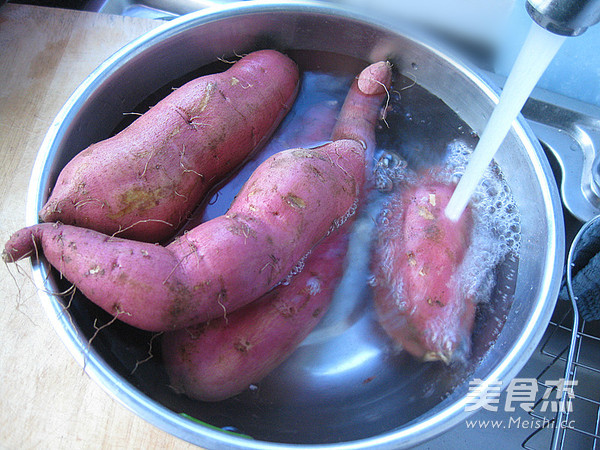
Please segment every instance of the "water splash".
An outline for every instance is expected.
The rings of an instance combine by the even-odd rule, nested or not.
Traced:
[[[502,92],[498,103],[494,109],[490,118],[472,155],[467,168],[460,180],[445,210],[446,215],[449,219],[457,221],[466,207],[484,173],[511,127],[512,123],[518,115],[537,82],[567,37],[556,35],[533,23],[528,35],[511,71]]]

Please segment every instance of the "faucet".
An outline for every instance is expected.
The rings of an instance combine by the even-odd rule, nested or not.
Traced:
[[[600,0],[527,0],[526,5],[526,9],[533,20],[541,26],[551,32],[559,35],[568,36],[577,36],[586,31],[588,27],[592,26],[600,21]]]

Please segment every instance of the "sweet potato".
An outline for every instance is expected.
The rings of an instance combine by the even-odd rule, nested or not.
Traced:
[[[211,219],[225,214],[241,188],[260,164],[273,155],[285,149],[302,147],[309,148],[318,146],[331,140],[331,134],[341,107],[341,102],[336,99],[335,94],[324,96],[322,92],[322,85],[330,82],[330,77],[323,74],[309,72],[302,74],[300,82],[301,86],[293,107],[280,126],[271,137],[268,143],[257,152],[238,170],[215,190],[211,192],[211,198],[206,198],[185,225],[185,230],[191,229],[198,225]]]
[[[141,241],[158,242],[171,237],[209,189],[237,167],[259,146],[267,139],[290,108],[296,94],[299,76],[295,63],[281,53],[271,50],[263,50],[249,54],[238,61],[227,71],[198,78],[175,90],[121,132],[80,152],[61,171],[49,199],[40,212],[40,219],[45,222],[57,221]]]
[[[227,315],[189,328],[162,334],[162,355],[172,388],[178,392],[200,400],[209,401],[219,401],[236,395],[261,380],[290,355],[321,319],[330,304],[335,289],[343,271],[348,240],[347,234],[351,221],[347,221],[344,226],[335,231],[313,250],[300,274],[293,277],[290,282],[276,287],[259,299]],[[328,103],[311,104],[307,110],[304,106],[303,96],[299,95],[294,108],[303,108],[300,116],[295,118],[288,116],[290,129],[274,135],[268,146],[261,150],[259,160],[267,158],[291,145],[296,146],[308,142],[322,142],[328,140],[334,127],[339,106]],[[246,164],[236,176],[248,178],[253,171],[252,164]],[[228,185],[219,191],[219,196],[232,196]]]
[[[469,245],[472,227],[471,209],[466,210],[457,223],[450,220],[444,215],[444,209],[455,187],[432,180],[425,175],[415,178],[416,184],[406,186],[401,190],[392,194],[392,199],[382,218],[373,255],[374,299],[380,322],[389,336],[413,356],[428,361],[442,360],[446,363],[461,359],[468,353],[475,314],[474,300],[464,296],[460,288],[459,269]]]
[[[218,217],[196,227],[165,247],[113,237],[94,231],[68,225],[52,224],[38,224],[24,229],[12,236],[5,245],[4,259],[10,261],[35,254],[36,248],[44,253],[46,259],[93,302],[125,322],[142,329],[160,331],[181,328],[222,316],[256,299],[281,282],[302,263],[314,246],[354,214],[365,178],[365,143],[372,141],[373,130],[371,126],[362,131],[356,129],[352,138],[346,140],[343,134],[336,134],[338,140],[314,149],[292,149],[278,153],[260,165],[243,187],[226,215]],[[368,114],[371,118],[365,124],[375,124],[385,94],[384,88],[371,95],[364,95],[354,84],[348,96],[359,96],[363,101],[349,103],[361,106],[356,114]],[[377,75],[383,87],[391,83],[391,68],[383,62]],[[353,117],[352,113],[344,112],[341,117]]]
[[[343,270],[348,238],[345,225],[324,240],[309,257],[302,272],[294,277],[289,285],[280,285],[256,301],[228,315],[196,326],[163,334],[162,354],[172,387],[178,392],[203,401],[218,401],[234,396],[261,380],[290,355],[317,324],[328,307]]]

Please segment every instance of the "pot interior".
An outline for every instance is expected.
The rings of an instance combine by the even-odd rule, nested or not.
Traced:
[[[243,446],[251,441],[230,434],[220,433],[190,420],[182,427],[181,413],[208,424],[270,443],[317,444],[349,442],[387,436],[395,447],[411,445],[442,432],[464,415],[465,396],[471,380],[496,378],[506,383],[525,363],[541,337],[554,306],[562,264],[562,217],[551,172],[537,143],[521,123],[516,123],[495,159],[520,211],[521,241],[519,253],[507,259],[498,270],[498,283],[490,301],[480,308],[471,357],[465,364],[449,366],[439,363],[420,363],[395,349],[377,322],[366,286],[349,285],[363,294],[351,305],[337,300],[321,324],[286,362],[255,387],[231,399],[216,403],[200,403],[172,391],[160,359],[159,338],[116,322],[96,334],[95,323],[108,323],[112,318],[80,296],[70,302],[67,319],[62,307],[70,300],[41,294],[63,338],[105,388],[143,417],[185,439],[209,447],[222,440],[232,446]],[[433,163],[457,139],[473,146],[496,100],[496,95],[481,79],[455,60],[416,39],[381,24],[335,9],[300,4],[283,7],[246,5],[182,17],[124,48],[93,73],[64,108],[58,124],[49,134],[40,153],[41,168],[31,181],[35,194],[28,206],[31,218],[36,216],[61,168],[80,150],[124,127],[123,112],[139,110],[190,77],[216,69],[216,61],[263,48],[282,49],[298,62],[305,78],[315,75],[333,76],[323,95],[339,96],[347,88],[353,74],[367,63],[389,58],[394,65],[400,96],[398,108],[389,115],[390,129],[380,131],[380,141],[409,159],[415,148],[430,155],[423,160]],[[51,291],[62,292],[67,287],[57,274],[39,265],[37,269]],[[320,86],[300,91],[299,108],[308,105]],[[149,400],[157,409],[141,411],[133,395]],[[109,378],[124,381],[126,389],[111,385]],[[88,341],[95,336],[88,351]]]

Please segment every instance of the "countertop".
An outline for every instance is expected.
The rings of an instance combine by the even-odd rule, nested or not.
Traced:
[[[89,378],[71,356],[56,334],[41,307],[33,283],[29,277],[29,262],[23,262],[19,266],[0,264],[0,285],[3,291],[0,309],[0,448],[91,449],[143,448],[182,449],[194,447],[148,424],[114,400]],[[125,44],[142,34],[160,25],[161,21],[5,3],[0,9],[0,238],[4,242],[25,223],[25,205],[29,178],[38,149],[51,122],[63,104],[80,83],[104,60]]]

